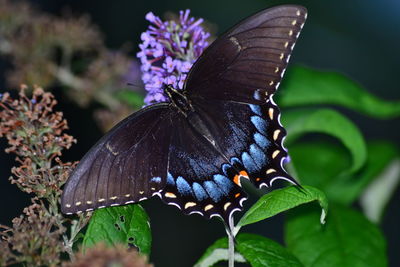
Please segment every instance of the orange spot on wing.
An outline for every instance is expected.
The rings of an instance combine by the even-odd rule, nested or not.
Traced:
[[[236,193],[238,194],[235,194],[235,198],[238,198],[240,195],[240,193]]]
[[[244,171],[240,171],[239,173],[240,175],[245,177],[248,178],[249,178],[248,173],[247,172],[243,170]]]
[[[261,180],[261,178],[256,178],[256,180],[257,182]]]
[[[235,175],[233,181],[233,182],[239,186],[241,186],[239,178],[240,176],[239,175]]]

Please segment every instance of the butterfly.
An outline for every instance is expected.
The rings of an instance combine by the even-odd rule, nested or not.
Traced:
[[[287,133],[280,122],[280,111],[272,98],[278,87],[288,63],[293,48],[306,19],[307,11],[303,6],[283,5],[264,10],[242,21],[217,39],[209,46],[192,66],[182,91],[167,85],[164,91],[171,101],[145,107],[121,121],[94,145],[72,172],[64,188],[61,203],[62,212],[68,214],[106,207],[135,203],[156,195],[168,204],[175,205],[186,214],[198,213],[208,218],[219,215],[226,223],[234,211],[241,210],[243,201],[248,197],[241,187],[241,179],[246,178],[259,188],[271,186],[276,179],[284,179],[294,184],[298,183],[283,169],[284,161],[288,155],[282,144]]]

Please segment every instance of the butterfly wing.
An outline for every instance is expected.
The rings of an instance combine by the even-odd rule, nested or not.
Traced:
[[[227,162],[226,157],[218,152],[213,145],[196,129],[196,125],[189,122],[191,121],[179,115],[175,120],[175,129],[172,135],[169,156],[170,160],[168,168],[168,176],[166,185],[164,189],[161,193],[161,197],[166,203],[174,205],[181,209],[185,214],[198,213],[209,218],[215,215],[219,215],[226,220],[233,210],[238,209],[246,196],[242,191],[228,176],[221,167]]]
[[[261,105],[239,103],[216,100],[196,100],[195,104],[199,114],[204,122],[208,125],[211,135],[215,138],[215,142],[219,151],[227,157],[238,175],[248,179],[259,188],[263,186],[270,187],[276,179],[284,179],[294,184],[298,184],[283,168],[284,161],[288,155],[282,144],[286,135],[286,131],[280,123],[280,111],[270,96],[269,100]],[[240,186],[240,180],[234,176],[230,178]]]
[[[245,103],[261,104],[268,100],[270,94],[274,93],[278,87],[288,63],[289,58],[306,18],[306,10],[303,6],[285,5],[264,10],[248,18],[237,25],[220,37],[206,49],[193,66],[188,76],[185,88],[190,98],[202,98],[228,100]]]
[[[171,132],[171,111],[168,104],[159,104],[144,109],[131,115],[117,125],[96,144],[83,158],[70,176],[64,188],[61,203],[63,213],[74,213],[102,207],[132,203],[139,201],[158,193],[165,186],[167,169],[169,144]]]
[[[264,186],[269,187],[277,179],[283,179],[296,184],[295,180],[287,174],[283,167],[283,162],[287,155],[282,143],[286,133],[279,120],[280,116],[279,110],[272,99],[262,105],[246,104],[216,100],[196,100],[195,105],[196,109],[195,120],[190,118],[176,120],[177,129],[173,134],[171,142],[167,184],[161,194],[163,200],[180,208],[185,214],[198,213],[207,217],[218,215],[226,221],[233,212],[241,209],[243,200],[247,198],[241,187],[240,178],[244,177],[260,188]]]

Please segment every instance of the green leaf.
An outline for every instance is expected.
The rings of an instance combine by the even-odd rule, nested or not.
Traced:
[[[99,242],[104,242],[107,244],[112,245],[118,243],[126,244],[127,246],[132,245],[136,246],[142,254],[150,254],[151,244],[151,231],[148,217],[142,206],[135,204],[137,205],[129,205],[99,209],[94,212],[85,235],[83,242],[83,247],[90,247]]]
[[[237,249],[251,265],[253,267],[264,267],[294,266],[303,266],[298,259],[285,248],[277,242],[271,240],[264,237],[252,234],[241,234],[236,238],[237,244]]]
[[[332,177],[331,183],[326,188],[325,192],[329,199],[333,200],[337,203],[349,205],[357,199],[363,191],[378,175],[382,173],[387,166],[399,155],[395,145],[385,142],[374,142],[367,145],[368,156],[366,165],[360,171],[353,175],[345,175],[341,177]],[[387,194],[388,197],[391,194]]]
[[[285,227],[285,241],[289,249],[306,267],[310,266],[317,267],[355,267],[374,266],[379,267],[387,266],[386,250],[386,246],[384,238],[378,227],[371,223],[360,213],[346,207],[331,205],[326,225],[322,225],[317,222],[319,214],[318,208],[308,205],[294,210],[290,212]]]
[[[338,112],[330,109],[303,109],[299,110],[295,110],[286,112],[282,115],[283,123],[286,127],[288,134],[287,139],[286,139],[289,144],[301,136],[307,133],[323,133],[334,137],[340,140],[349,151],[352,156],[352,166],[349,171],[354,172],[360,169],[365,163],[367,154],[366,151],[366,145],[363,136],[357,127],[349,120]]]
[[[380,222],[386,206],[395,192],[400,182],[400,159],[397,158],[392,161],[386,167],[379,176],[374,179],[373,183],[370,184],[363,193],[360,199],[360,204],[366,216],[372,221],[376,223]]]
[[[329,186],[344,170],[348,170],[351,165],[351,157],[344,147],[333,142],[328,142],[315,141],[311,142],[307,142],[295,143],[289,146],[288,146],[291,162],[294,166],[297,175],[302,184],[306,184],[320,189],[325,192]],[[329,195],[327,195],[328,199],[331,199]]]
[[[277,97],[277,102],[282,107],[290,107],[305,106],[325,104],[331,104],[343,106],[373,117],[385,119],[395,117],[400,115],[400,101],[384,101],[366,92],[361,86],[345,76],[336,72],[320,71],[305,67],[300,66],[296,66],[288,69],[282,84]]]
[[[378,175],[399,155],[396,147],[392,144],[385,142],[372,142],[367,145],[367,159],[366,163],[362,169],[356,173],[350,174],[342,172],[347,169],[350,164],[350,158],[344,149],[340,146],[327,142],[307,142],[290,145],[289,149],[292,162],[295,167],[297,174],[303,183],[319,188],[327,195],[328,199],[341,204],[349,205],[355,201],[363,191],[373,180]]]
[[[328,210],[328,203],[324,193],[317,189],[309,186],[305,186],[302,188],[295,186],[291,186],[275,190],[261,197],[244,215],[240,220],[237,227],[239,227],[257,222],[273,216],[284,211],[288,210],[300,205],[314,201],[318,201],[322,208],[322,212],[320,220],[323,223]]]
[[[143,106],[144,102],[144,96],[139,93],[135,91],[131,90],[122,90],[117,93],[117,98],[130,106],[135,109],[140,108]]]
[[[197,262],[194,266],[197,267],[204,267],[213,266],[217,263],[223,261],[228,261],[228,239],[226,237],[218,239],[214,244],[213,243],[210,247],[209,246],[205,252]],[[235,253],[235,262],[243,262],[247,261],[243,258],[243,256],[238,253]]]
[[[247,261],[251,266],[255,267],[268,266],[266,267],[291,266],[303,266],[296,257],[291,254],[288,250],[278,243],[264,237],[252,234],[240,234],[235,238],[236,242],[236,251],[241,254],[235,253],[235,262],[243,262]],[[227,238],[221,238],[215,242],[212,246],[210,246],[196,264],[195,267],[207,267],[221,261],[228,261],[228,254],[227,250],[228,246],[228,242]]]
[[[214,242],[215,243],[210,246],[209,246],[202,256],[200,258],[195,265],[196,266],[200,267],[201,266],[210,266],[220,261],[227,260],[228,258],[227,250],[228,248],[228,238],[224,237],[223,237]],[[226,250],[226,255],[214,255],[215,254],[220,254],[218,253],[213,252],[219,249],[223,249],[222,251]],[[225,252],[220,253],[225,254]]]

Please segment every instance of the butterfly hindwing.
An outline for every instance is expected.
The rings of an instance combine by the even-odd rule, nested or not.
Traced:
[[[221,168],[226,162],[226,158],[216,150],[210,142],[203,136],[199,132],[195,124],[191,124],[182,116],[175,119],[176,130],[174,131],[172,136],[169,154],[170,160],[168,170],[168,177],[166,185],[161,194],[162,199],[169,204],[179,207],[185,214],[198,213],[209,218],[213,216],[218,215],[226,220],[234,209],[239,209],[246,195],[228,176],[229,174]]]
[[[195,98],[205,97],[212,99],[228,100],[245,103],[262,104],[276,91],[287,66],[290,55],[306,18],[306,8],[299,6],[285,5],[264,10],[248,18],[237,25],[220,37],[209,46],[194,64],[188,76],[185,87],[189,96]]]
[[[295,180],[284,170],[283,165],[285,158],[288,156],[283,144],[286,132],[280,122],[280,112],[278,108],[271,97],[268,101],[261,105],[236,103],[236,102],[213,100],[197,100],[194,102],[200,115],[215,139],[218,149],[228,160],[235,168],[237,175],[250,179],[252,183],[259,187],[265,186],[269,187],[278,178],[297,184]],[[231,175],[231,179],[240,186],[240,178]]]
[[[280,122],[280,112],[271,97],[268,102],[262,105],[248,104],[215,100],[198,100],[193,103],[196,108],[195,114],[189,114],[188,119],[182,116],[173,120],[177,127],[172,135],[169,156],[168,179],[165,187],[161,194],[163,200],[180,208],[185,214],[198,213],[210,218],[215,215],[222,217],[226,222],[233,211],[241,210],[243,200],[247,198],[241,187],[241,177],[247,178],[259,188],[263,186],[269,187],[277,179],[283,179],[295,184],[297,182],[283,169],[283,161],[288,156],[282,144],[286,133]]]
[[[74,213],[89,210],[96,208],[137,202],[158,193],[165,186],[168,160],[168,152],[171,129],[171,114],[167,104],[159,104],[142,110],[133,114],[118,124],[93,147],[84,157],[69,177],[62,196],[62,212],[67,213]]]

